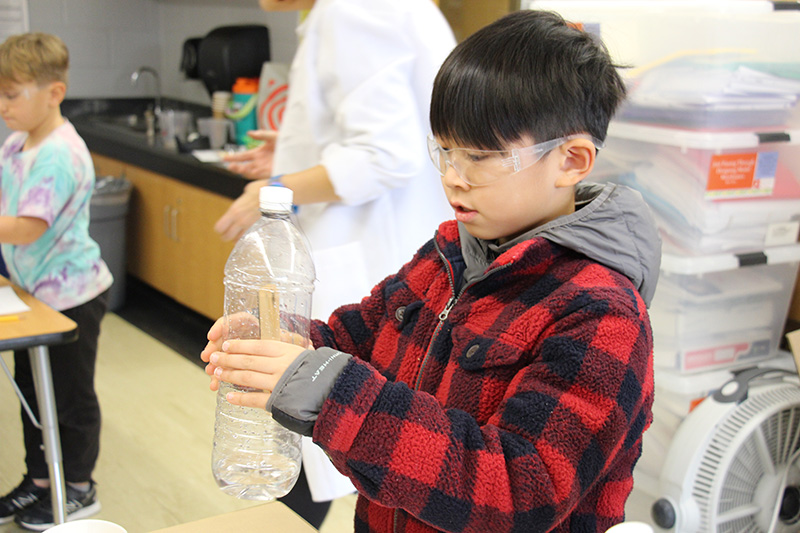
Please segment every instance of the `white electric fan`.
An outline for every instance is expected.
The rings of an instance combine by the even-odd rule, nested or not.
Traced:
[[[697,406],[679,426],[666,457],[660,478],[661,497],[652,506],[652,518],[659,527],[679,533],[772,533],[800,531],[800,386],[796,373],[774,368],[755,368],[743,371]]]

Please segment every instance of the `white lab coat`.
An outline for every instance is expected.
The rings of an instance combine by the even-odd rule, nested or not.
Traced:
[[[317,276],[311,315],[324,320],[340,305],[360,301],[381,279],[397,271],[434,232],[440,222],[452,216],[437,173],[427,156],[426,137],[430,131],[429,116],[430,93],[437,70],[456,43],[449,26],[432,0],[318,0],[298,30],[300,43],[289,73],[289,95],[276,148],[273,175],[299,171],[322,163],[342,203],[321,203],[300,206],[297,218],[311,245]],[[355,491],[348,479],[335,471],[323,452],[307,439],[302,452],[313,500],[324,501]]]

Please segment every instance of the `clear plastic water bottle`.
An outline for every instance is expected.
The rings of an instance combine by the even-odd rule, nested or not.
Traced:
[[[292,220],[292,191],[286,187],[271,186],[260,189],[261,218],[238,240],[224,268],[226,339],[278,339],[304,346],[309,343],[310,313],[315,271],[306,238]],[[247,500],[272,500],[285,495],[294,486],[300,470],[301,458],[300,446],[301,436],[284,428],[274,421],[267,410],[234,406],[225,399],[229,391],[247,389],[223,382],[219,387],[212,459],[212,469],[216,482],[225,493]]]

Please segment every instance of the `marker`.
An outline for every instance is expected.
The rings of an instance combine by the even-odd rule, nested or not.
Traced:
[[[0,322],[8,322],[15,321],[19,320],[19,316],[15,315],[7,315],[3,316],[0,316]]]

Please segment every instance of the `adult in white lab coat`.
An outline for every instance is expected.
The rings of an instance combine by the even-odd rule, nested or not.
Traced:
[[[318,280],[313,298],[313,317],[326,319],[337,306],[361,300],[385,276],[397,270],[432,234],[440,222],[453,215],[439,184],[440,178],[428,159],[426,144],[430,95],[437,70],[456,43],[450,28],[433,0],[259,0],[266,11],[311,10],[297,29],[300,43],[289,73],[289,96],[279,133],[253,134],[267,141],[263,147],[230,158],[230,169],[260,181],[253,182],[214,227],[224,238],[235,239],[258,218],[257,191],[271,177],[280,176],[280,183],[292,189],[299,208],[297,218],[311,244]],[[326,501],[354,490],[348,479],[334,471],[320,449],[304,443],[304,465],[314,501]]]

